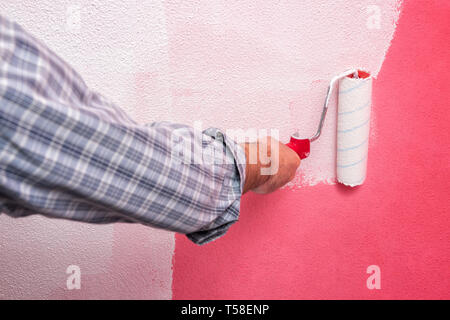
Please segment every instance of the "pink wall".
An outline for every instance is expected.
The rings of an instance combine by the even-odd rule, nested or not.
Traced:
[[[355,189],[325,184],[292,190],[284,189],[268,196],[249,194],[244,196],[240,220],[224,238],[203,247],[198,247],[190,243],[182,236],[177,235],[174,263],[173,294],[176,299],[200,298],[233,299],[250,298],[293,299],[356,298],[449,298],[450,286],[450,219],[448,214],[450,185],[449,114],[450,89],[445,74],[449,70],[448,41],[450,37],[448,18],[450,6],[448,1],[410,1],[404,2],[400,19],[390,48],[373,88],[373,112],[376,120],[371,129],[376,133],[376,139],[372,139],[369,152],[368,177],[364,185]],[[366,285],[368,265],[378,265],[381,269],[381,290],[368,290]]]
[[[244,195],[240,221],[221,239],[202,247],[194,246],[183,236],[166,231],[123,224],[98,226],[34,217],[15,220],[0,215],[0,298],[62,299],[121,298],[181,299],[196,298],[450,298],[448,194],[449,190],[449,142],[447,105],[450,89],[442,70],[448,70],[449,4],[447,0],[381,0],[304,1],[228,0],[163,1],[155,0],[60,0],[1,0],[0,7],[2,13],[17,21],[45,42],[79,71],[90,86],[106,95],[141,122],[168,120],[190,123],[201,119],[204,126],[278,129],[284,142],[295,129],[308,136],[313,132],[318,122],[326,88],[331,77],[351,67],[364,67],[375,75],[369,158],[368,178],[362,187],[351,190],[335,184],[335,102],[333,98],[322,137],[313,144],[311,157],[304,161],[294,182],[288,187],[269,196]],[[73,264],[78,265],[82,273],[81,290],[66,289],[66,267]],[[381,290],[367,290],[368,265],[378,265],[381,269]],[[371,5],[379,9],[380,25],[370,27]]]

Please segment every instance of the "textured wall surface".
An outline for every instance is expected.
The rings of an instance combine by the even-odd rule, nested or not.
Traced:
[[[170,299],[172,295],[172,257],[174,249],[174,233],[126,224],[98,226],[35,217],[15,220],[0,214],[0,298],[131,298]],[[111,99],[134,116],[138,121],[145,122],[166,119],[166,113],[170,106],[170,93],[168,83],[168,51],[164,8],[159,1],[57,1],[43,0],[39,1],[23,0],[19,1],[1,0],[0,7],[1,13],[17,21],[30,32],[44,42],[73,66],[83,77],[89,85]],[[81,290],[66,290],[66,268],[70,265],[78,265],[81,270]],[[141,74],[156,74],[159,82],[153,81],[151,89],[145,86],[145,82],[137,80]]]
[[[312,146],[312,155],[303,162],[296,178],[288,187],[268,196],[249,194],[243,197],[240,221],[221,239],[202,247],[191,244],[184,236],[144,227],[121,224],[97,226],[34,217],[15,220],[0,215],[0,298],[179,298],[447,298],[450,291],[448,194],[449,188],[449,113],[445,112],[450,90],[446,81],[438,81],[442,70],[449,70],[448,58],[444,50],[449,37],[448,14],[450,8],[447,0],[393,0],[301,1],[227,0],[182,1],[136,0],[17,1],[2,0],[0,10],[40,38],[78,70],[89,85],[109,97],[141,122],[168,120],[191,124],[200,119],[204,127],[278,129],[284,142],[296,130],[308,137],[316,130],[329,79],[352,66],[370,70],[374,76],[368,175],[365,185],[350,190],[335,183],[335,145],[336,97],[332,99],[323,134]],[[82,290],[66,290],[66,267],[72,264],[79,265],[82,272]],[[368,290],[366,268],[377,264],[381,271],[381,290]]]

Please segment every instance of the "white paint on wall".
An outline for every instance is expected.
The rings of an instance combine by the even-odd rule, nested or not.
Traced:
[[[298,130],[301,136],[309,137],[314,134],[318,124],[328,84],[332,77],[354,67],[361,67],[372,72],[374,78],[378,74],[394,33],[399,13],[400,0],[296,1],[266,1],[258,0],[232,1],[196,1],[192,2],[166,1],[170,46],[170,59],[173,91],[175,96],[171,110],[173,118],[177,121],[191,122],[202,119],[205,126],[214,126],[224,128],[255,128],[278,129],[283,140],[287,142],[290,135]],[[333,97],[321,138],[312,144],[311,156],[302,163],[299,174],[291,186],[295,187],[320,183],[333,183],[335,176],[336,101]],[[373,13],[366,11],[369,5],[378,5],[380,15],[379,28],[367,28],[367,21]]]
[[[34,299],[49,298],[135,298],[170,299],[172,282],[172,257],[175,242],[173,233],[139,226],[123,225],[91,225],[59,220],[52,220],[40,217],[14,219],[0,215],[0,298],[29,298]],[[27,0],[18,1],[4,0],[0,2],[0,12],[19,23],[32,34],[43,41],[54,51],[73,66],[82,76],[90,87],[98,91],[126,110],[138,121],[147,122],[164,119],[171,102],[168,80],[168,45],[164,9],[161,1],[77,0],[73,1]],[[64,291],[67,275],[64,270],[71,264],[80,266],[82,274],[82,290]],[[138,74],[152,74],[151,91],[145,93],[146,86],[136,81]],[[128,247],[128,243],[133,243],[135,247]],[[138,266],[146,266],[137,268],[140,272],[132,268]]]
[[[80,266],[83,276],[99,274],[111,268],[112,248],[113,239],[112,226],[97,226],[69,221],[52,219],[36,216],[13,219],[1,213],[0,218],[0,299],[42,299],[49,298],[53,290],[59,287],[66,288],[67,266],[74,265]]]

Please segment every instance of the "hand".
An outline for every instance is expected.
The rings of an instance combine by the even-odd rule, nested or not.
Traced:
[[[244,148],[246,159],[246,179],[243,192],[244,193],[251,189],[253,192],[265,194],[272,192],[286,184],[294,178],[296,171],[300,164],[300,159],[296,152],[295,152],[284,144],[273,138],[267,137],[255,143],[245,143],[240,145]]]

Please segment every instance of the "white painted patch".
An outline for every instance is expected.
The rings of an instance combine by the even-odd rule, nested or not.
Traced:
[[[334,1],[322,0],[317,1],[265,2],[253,0],[244,2],[228,1],[225,6],[209,0],[208,4],[168,2],[168,26],[170,43],[172,84],[176,95],[171,109],[173,120],[192,123],[197,120],[203,120],[204,125],[226,128],[274,128],[280,130],[280,136],[285,142],[297,128],[301,135],[307,137],[312,136],[317,128],[328,84],[332,77],[353,67],[360,67],[370,71],[376,77],[380,69],[394,33],[399,13],[400,0],[373,1],[369,3],[364,0]],[[335,180],[336,98],[333,96],[321,139],[312,144],[311,156],[302,163],[300,172],[291,186],[295,187],[320,183],[331,183]],[[373,13],[366,8],[370,5],[376,5],[380,14],[378,23],[373,23],[369,29],[366,23]]]
[[[170,106],[170,90],[168,80],[168,44],[164,8],[161,1],[147,0],[120,1],[116,0],[40,1],[28,0],[17,1],[1,0],[0,7],[2,14],[20,23],[25,29],[44,42],[54,51],[73,66],[82,76],[90,87],[107,97],[134,116],[137,121],[147,122],[164,119]],[[57,288],[65,286],[67,275],[64,270],[71,264],[79,265],[82,271],[82,280],[101,278],[108,282],[101,285],[105,288],[91,288],[84,286],[79,292],[78,298],[100,298],[104,296],[162,299],[170,299],[172,294],[172,256],[174,249],[174,233],[146,228],[147,232],[133,232],[137,226],[130,226],[129,239],[121,237],[119,241],[145,243],[140,249],[146,252],[132,251],[126,257],[123,252],[113,258],[114,225],[99,226],[36,217],[14,220],[2,215],[0,222],[0,298],[70,298],[65,291],[59,292]],[[146,93],[139,92],[146,88],[136,81],[137,75],[151,73],[158,81],[156,86],[152,79],[152,90]],[[136,281],[138,275],[126,272],[132,262],[142,263],[143,256],[149,274],[143,275]],[[116,241],[114,247],[122,245]]]
[[[97,226],[63,220],[50,219],[38,216],[14,219],[1,213],[0,218],[0,299],[44,299],[49,297],[54,289],[58,287],[65,287],[67,277],[66,270],[69,265],[77,265],[81,267],[84,275],[91,275],[101,273],[111,268],[112,246],[112,225]]]

